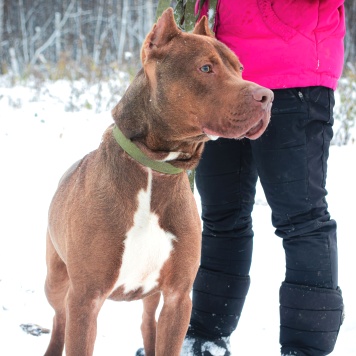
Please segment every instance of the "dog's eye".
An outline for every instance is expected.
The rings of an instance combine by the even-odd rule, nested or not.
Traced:
[[[241,73],[242,72],[244,71],[244,67],[242,66],[241,65],[239,69]]]
[[[205,65],[201,67],[200,70],[201,72],[206,73],[210,73],[212,72],[212,68],[211,65]]]

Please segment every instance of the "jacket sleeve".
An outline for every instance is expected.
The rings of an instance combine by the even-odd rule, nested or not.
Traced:
[[[331,36],[344,37],[346,30],[345,20],[344,5],[344,0],[320,0],[319,5],[319,19],[324,21],[319,21],[319,24],[317,28],[317,37],[319,42]]]

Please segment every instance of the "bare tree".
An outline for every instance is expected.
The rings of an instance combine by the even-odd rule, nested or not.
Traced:
[[[42,0],[23,1],[0,0],[0,63],[4,64],[4,71],[8,68],[20,75],[28,68],[36,68],[37,72],[60,69],[64,73],[70,74],[66,69],[70,67],[79,74],[94,68],[96,72],[127,64],[136,66],[139,61],[139,53],[142,42],[153,24],[158,0],[54,0],[50,1]],[[130,60],[127,59],[126,52],[131,54]]]
[[[59,59],[61,51],[61,14],[58,12],[56,12],[55,15],[55,34],[56,52],[56,56],[57,60]]]
[[[346,33],[345,42],[345,62],[351,62],[352,64],[356,64],[356,1],[352,0],[347,0],[349,1],[345,1],[345,9],[347,29]]]
[[[31,60],[31,64],[34,64],[46,48],[47,48],[53,44],[55,39],[56,39],[58,31],[60,31],[62,28],[66,23],[74,7],[76,0],[72,0],[68,6],[66,11],[62,19],[58,25],[58,30],[55,30],[43,45],[37,49],[32,59]]]
[[[23,0],[19,0],[19,8],[20,18],[22,37],[22,43],[23,55],[25,63],[28,63],[29,61],[28,46],[28,38],[26,26],[25,11]]]
[[[2,47],[3,35],[3,31],[4,7],[4,0],[0,0],[0,73],[4,72],[3,71],[3,62]]]
[[[101,43],[100,42],[100,35],[103,18],[104,7],[103,0],[100,0],[99,3],[97,11],[97,16],[95,30],[94,37],[93,56],[93,60],[96,65],[98,64],[99,60]]]
[[[121,17],[121,26],[119,42],[118,56],[118,60],[121,61],[122,61],[123,57],[124,46],[126,37],[127,17],[128,13],[128,0],[123,0],[122,10]]]
[[[154,12],[154,5],[152,0],[147,0],[146,3],[145,9],[147,14],[145,24],[146,22],[146,28],[144,28],[144,32],[147,33],[151,28],[153,24],[155,19]]]

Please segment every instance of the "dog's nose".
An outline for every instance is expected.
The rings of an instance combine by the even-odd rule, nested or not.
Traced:
[[[266,109],[273,100],[274,96],[273,92],[267,88],[259,87],[252,92],[252,95],[254,99],[262,104],[263,109]]]

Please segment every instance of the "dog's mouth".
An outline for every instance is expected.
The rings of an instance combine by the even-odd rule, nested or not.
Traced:
[[[247,138],[253,140],[258,138],[262,135],[266,128],[269,122],[269,115],[263,115],[263,117],[259,119],[256,123],[245,132],[241,134],[236,135],[236,133],[226,132],[218,132],[220,131],[210,129],[206,127],[203,128],[203,131],[207,137],[211,140],[215,140],[219,137],[238,139]]]
[[[260,119],[257,123],[244,134],[243,137],[246,137],[250,139],[256,139],[261,136],[264,130],[264,123],[263,119]]]

